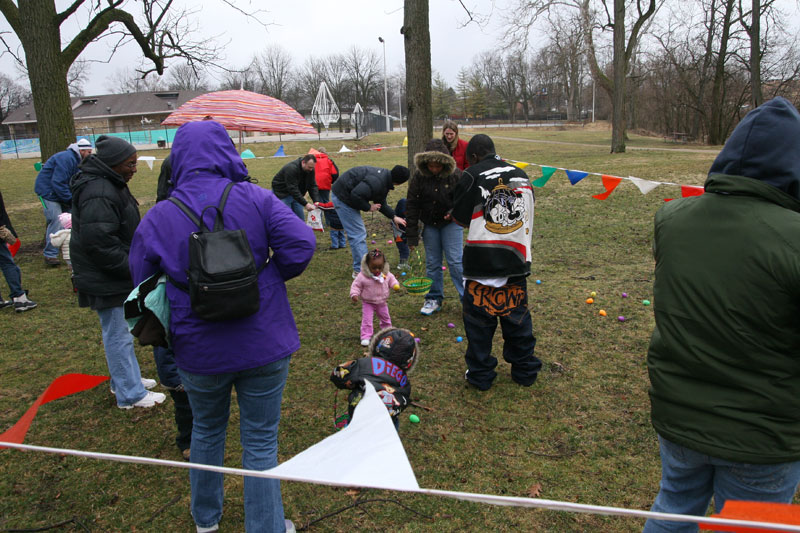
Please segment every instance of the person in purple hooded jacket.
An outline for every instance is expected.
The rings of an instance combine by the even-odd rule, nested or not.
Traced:
[[[227,183],[234,181],[223,215],[225,229],[244,229],[257,264],[269,261],[259,275],[260,309],[249,317],[219,322],[204,321],[192,312],[188,293],[168,282],[165,289],[171,310],[169,334],[179,372],[194,414],[190,462],[222,466],[232,387],[237,390],[244,469],[264,470],[277,466],[277,439],[281,400],[291,356],[300,346],[298,332],[288,300],[285,282],[301,274],[312,258],[316,243],[313,231],[270,191],[248,182],[246,168],[222,125],[211,120],[184,124],[177,131],[171,152],[173,195],[198,214],[208,205],[217,205]],[[159,202],[149,210],[135,233],[129,258],[134,285],[159,272],[185,282],[189,259],[189,235],[198,228],[172,202]],[[284,517],[279,480],[246,477],[244,483],[245,526],[247,533],[293,531],[295,527]],[[223,474],[191,469],[191,510],[198,532],[217,531],[223,507]],[[210,224],[216,210],[205,211],[206,224]]]

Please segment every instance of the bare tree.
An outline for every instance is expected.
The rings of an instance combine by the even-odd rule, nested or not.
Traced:
[[[0,122],[6,118],[10,112],[24,105],[28,104],[31,100],[31,95],[30,91],[13,80],[5,74],[0,73]]]
[[[285,49],[277,45],[273,45],[268,47],[261,53],[254,58],[253,65],[260,82],[259,92],[266,95],[282,100],[286,98],[294,78],[293,60],[290,53]]]
[[[354,95],[353,100],[361,104],[366,110],[367,106],[375,105],[379,107],[382,99],[378,97],[379,82],[382,81],[380,63],[377,53],[373,50],[367,51],[352,45],[344,56],[344,67],[347,74],[349,83]]]
[[[429,6],[428,0],[404,0],[404,20],[401,32],[404,38],[406,73],[407,120],[408,138],[408,168],[413,171],[414,167],[413,160],[414,154],[423,151],[425,145],[433,134],[433,126],[431,100],[431,68]]]
[[[296,82],[297,89],[302,101],[302,107],[311,108],[321,85],[325,80],[325,68],[322,60],[312,56],[306,59],[302,66],[297,73]]]
[[[204,71],[194,68],[187,62],[183,62],[168,67],[166,77],[166,85],[169,90],[176,91],[184,90],[191,91],[208,90],[208,82]]]
[[[137,71],[127,66],[126,68],[118,69],[108,80],[106,88],[110,93],[125,93],[155,91],[164,89],[162,77],[152,74],[142,77]]]
[[[166,59],[182,56],[191,62],[203,62],[216,58],[216,47],[206,36],[196,40],[195,27],[192,23],[192,13],[175,7],[172,0],[141,0],[134,4],[142,10],[138,17],[127,6],[126,0],[108,0],[104,2],[71,1],[59,12],[55,0],[17,1],[0,0],[0,10],[14,34],[0,35],[7,52],[15,55],[16,61],[27,66],[38,124],[43,159],[48,157],[74,140],[75,134],[67,75],[70,67],[90,43],[106,36],[114,40],[113,50],[128,42],[135,42],[152,66],[143,70],[142,75],[152,71],[162,75]],[[62,24],[75,18],[86,21],[75,36],[62,42]],[[24,52],[24,60],[17,53],[13,38],[18,39]]]
[[[247,90],[252,92],[256,92],[258,81],[258,77],[255,71],[252,61],[239,69],[226,69],[223,73],[218,90]]]
[[[344,107],[353,108],[357,102],[354,98],[354,93],[351,88],[352,84],[347,72],[345,56],[338,54],[333,54],[323,59],[323,76],[334,99],[340,107],[340,111]]]
[[[88,79],[89,73],[89,67],[88,62],[81,60],[77,60],[69,67],[67,74],[67,80],[70,96],[76,97],[83,95],[83,86]]]
[[[594,79],[609,95],[613,103],[611,152],[625,152],[626,117],[625,113],[626,79],[630,66],[630,60],[639,43],[642,31],[663,0],[638,0],[630,3],[635,7],[628,12],[625,0],[600,0],[597,6],[590,0],[516,0],[514,8],[507,14],[508,28],[503,40],[508,43],[527,43],[535,22],[551,11],[562,7],[576,10],[579,15],[587,52],[587,57]],[[612,29],[613,57],[613,77],[607,76],[600,66],[596,55],[594,32]],[[604,16],[602,24],[597,22],[601,10]],[[626,20],[629,16],[631,24],[626,26]]]

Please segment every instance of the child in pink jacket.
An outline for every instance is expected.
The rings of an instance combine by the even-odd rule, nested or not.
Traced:
[[[396,278],[391,272],[384,255],[380,250],[374,249],[366,254],[361,260],[361,271],[351,284],[350,297],[353,303],[357,303],[360,296],[362,303],[362,319],[360,335],[362,347],[368,345],[373,333],[373,315],[377,312],[381,329],[392,327],[391,319],[389,314],[387,302],[391,290],[399,290],[400,286]]]

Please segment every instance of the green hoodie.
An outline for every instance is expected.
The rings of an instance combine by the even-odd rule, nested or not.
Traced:
[[[792,193],[797,187],[780,188],[770,179],[713,173],[714,168],[726,168],[725,161],[745,161],[754,136],[764,132],[751,128],[740,146],[736,131],[718,158],[706,183],[706,195],[667,202],[656,214],[654,253],[657,265],[654,292],[656,326],[648,353],[652,422],[657,432],[668,440],[704,454],[735,462],[768,464],[800,460],[800,200]],[[800,116],[793,128],[800,132]],[[796,166],[792,171],[795,179],[799,175]],[[782,154],[773,154],[773,164]]]

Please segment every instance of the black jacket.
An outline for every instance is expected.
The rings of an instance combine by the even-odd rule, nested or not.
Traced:
[[[78,173],[73,177],[70,186],[73,197],[72,212],[72,228],[70,251],[74,272],[74,281],[78,291],[97,296],[127,295],[133,288],[128,261],[129,250],[134,233],[140,221],[138,203],[132,195],[122,177],[110,168],[94,155],[90,155],[82,164]]]
[[[5,208],[3,198],[0,192],[0,226],[6,226],[16,237],[17,235],[12,225],[9,217]],[[0,245],[4,245],[1,242]]]
[[[409,183],[407,197],[407,225],[405,230],[409,246],[417,246],[419,242],[419,222],[438,228],[443,227],[451,222],[444,218],[453,207],[453,195],[456,187],[461,177],[461,172],[456,166],[455,160],[451,156],[438,151],[418,152],[414,157],[414,162],[417,169]],[[442,171],[434,176],[427,167],[428,162],[437,162],[443,165]]]
[[[380,212],[388,218],[392,219],[395,215],[394,210],[387,204],[386,199],[388,192],[394,188],[390,171],[388,169],[370,166],[358,166],[345,171],[334,183],[332,187],[333,194],[342,202],[354,209],[364,211],[370,211],[370,203],[377,203],[381,204]]]
[[[272,183],[272,191],[280,200],[289,196],[294,198],[297,202],[304,206],[309,202],[304,197],[308,192],[314,202],[320,202],[319,193],[315,178],[315,173],[313,170],[309,172],[304,171],[301,166],[302,158],[298,159],[287,164],[274,176]]]
[[[363,396],[365,389],[364,381],[370,381],[392,417],[396,418],[409,404],[411,400],[411,385],[405,372],[397,366],[380,357],[364,357],[338,365],[331,374],[330,379],[339,389],[347,389],[352,390],[348,397],[348,410],[351,420],[355,408]]]

